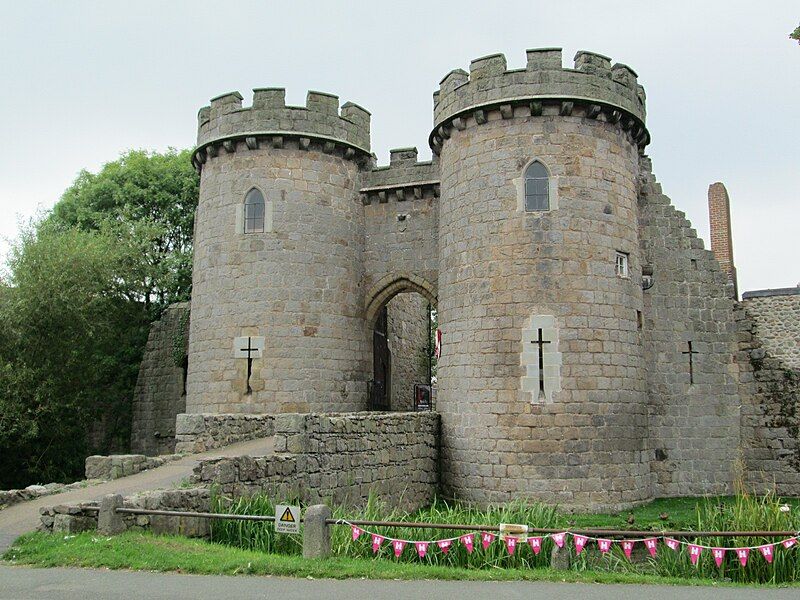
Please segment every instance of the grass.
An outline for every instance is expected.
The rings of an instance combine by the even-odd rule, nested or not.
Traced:
[[[270,554],[225,546],[200,540],[132,532],[109,538],[90,532],[69,536],[54,535],[37,532],[21,536],[2,558],[11,564],[50,567],[59,566],[160,571],[200,574],[283,576],[337,579],[357,578],[380,579],[419,579],[501,581],[518,580],[560,582],[650,584],[673,585],[716,585],[712,580],[695,580],[688,582],[683,578],[621,573],[586,571],[559,571],[547,568],[519,569],[475,569],[404,563],[391,560],[336,557],[324,560],[307,560],[299,556]]]

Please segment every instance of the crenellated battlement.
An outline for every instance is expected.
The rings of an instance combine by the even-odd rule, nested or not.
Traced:
[[[298,138],[299,148],[308,149],[312,140],[321,144],[324,151],[331,153],[337,146],[349,157],[370,155],[370,113],[354,103],[347,102],[340,106],[338,96],[313,90],[308,92],[305,106],[286,106],[284,88],[259,88],[253,90],[253,101],[251,106],[243,108],[243,96],[238,92],[232,92],[212,98],[209,106],[201,108],[198,114],[198,135],[194,161],[198,166],[217,154],[221,145],[228,152],[235,152],[240,141],[245,143],[247,148],[254,149],[263,141],[274,147],[282,147],[284,138]]]
[[[561,48],[528,49],[526,68],[508,70],[505,55],[494,54],[471,61],[469,72],[459,69],[453,70],[441,80],[439,90],[434,93],[434,129],[430,137],[431,146],[436,153],[452,128],[464,129],[467,119],[472,118],[479,124],[486,121],[486,110],[499,110],[503,119],[518,116],[541,116],[547,106],[557,105],[557,114],[568,116],[575,113],[594,119],[601,119],[620,124],[641,148],[650,141],[645,126],[645,90],[638,82],[637,74],[629,66],[619,63],[613,64],[608,57],[587,51],[579,51],[574,58],[574,68],[563,68]]]
[[[370,204],[374,201],[385,204],[392,196],[399,202],[411,199],[421,199],[427,197],[438,197],[440,180],[438,159],[435,155],[433,161],[418,161],[418,151],[416,147],[408,147],[390,150],[390,164],[386,166],[376,166],[371,171],[363,172],[361,194],[364,205]]]

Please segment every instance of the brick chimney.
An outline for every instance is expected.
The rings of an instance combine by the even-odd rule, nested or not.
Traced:
[[[708,198],[711,244],[711,249],[722,269],[727,274],[731,297],[738,300],[738,288],[733,253],[729,195],[723,183],[717,182],[710,185],[708,191]]]

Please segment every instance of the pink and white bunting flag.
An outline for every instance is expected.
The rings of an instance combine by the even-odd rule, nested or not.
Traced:
[[[702,547],[694,544],[689,544],[689,553],[692,564],[696,566],[698,562],[700,555],[702,551]]]
[[[447,554],[451,546],[452,542],[453,541],[449,540],[445,539],[446,540],[438,540],[437,545],[441,551],[445,554]]]
[[[664,540],[666,545],[671,549],[674,551],[677,551],[680,545],[680,542],[672,538],[665,538]]]
[[[428,548],[428,542],[415,542],[415,547],[419,557],[423,559],[426,555]]]
[[[372,534],[372,549],[375,554],[379,551],[381,545],[385,539],[384,537],[376,534]]]
[[[527,541],[535,555],[538,555],[541,550],[542,541],[542,537],[528,537]]]
[[[482,546],[485,551],[497,536],[489,532],[485,532],[481,534],[481,538]]]
[[[359,527],[355,526],[352,526],[352,540],[355,541],[359,538],[362,533],[362,531]]]
[[[600,551],[604,554],[610,552],[612,541],[607,539],[598,539],[597,541]]]
[[[772,563],[774,555],[773,548],[774,550],[774,544],[767,544],[759,547],[759,550],[764,558],[768,563]]]
[[[474,534],[467,534],[460,537],[459,539],[465,547],[468,553],[471,554],[474,548]]]
[[[725,555],[725,549],[716,547],[712,549],[712,553],[716,566],[720,567]]]
[[[551,537],[555,544],[560,548],[564,547],[565,537],[566,533],[555,533],[557,534],[552,534]]]
[[[395,556],[399,558],[402,553],[405,546],[406,542],[402,540],[392,540],[392,544],[394,551]]]
[[[517,538],[513,536],[506,536],[504,539],[506,548],[509,554],[512,555],[514,554],[517,542]]]
[[[790,538],[781,542],[782,546],[786,549],[788,549],[797,544],[797,538]]]
[[[588,540],[588,537],[581,535],[574,535],[574,540],[576,555],[579,555],[583,550]]]
[[[634,547],[634,541],[624,540],[621,543],[626,558],[630,559],[631,557],[632,551]]]
[[[742,566],[746,566],[750,552],[750,548],[736,548],[736,554]]]
[[[644,539],[644,543],[649,552],[651,557],[655,557],[657,552],[657,539],[655,538]]]

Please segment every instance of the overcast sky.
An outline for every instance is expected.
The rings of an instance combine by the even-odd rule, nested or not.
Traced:
[[[787,37],[800,21],[800,2],[794,0],[733,1],[571,1],[337,2],[156,1],[114,2],[0,0],[0,112],[3,122],[0,149],[0,237],[14,238],[19,222],[51,207],[83,168],[94,171],[129,148],[186,148],[195,142],[197,109],[221,93],[239,89],[250,104],[252,87],[286,86],[288,102],[303,105],[307,89],[326,91],[361,105],[372,112],[372,146],[383,165],[391,148],[417,145],[423,158],[431,155],[426,141],[432,122],[432,93],[445,73],[485,54],[504,52],[510,68],[524,67],[526,48],[563,46],[566,67],[580,48],[595,51],[633,67],[647,91],[648,126],[653,141],[647,149],[664,190],[708,242],[707,189],[711,182],[724,181],[732,201],[735,258],[741,290],[792,286],[800,282],[800,179],[800,46]],[[0,243],[0,253],[7,253],[8,241]]]

